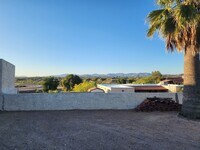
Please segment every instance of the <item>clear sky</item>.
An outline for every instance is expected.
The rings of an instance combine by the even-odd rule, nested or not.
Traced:
[[[0,57],[16,65],[16,76],[38,76],[55,75],[67,73],[83,74],[98,73],[125,73],[148,72],[158,70],[164,73],[169,73],[174,74],[183,72],[183,54],[179,53],[172,54],[165,51],[165,42],[156,36],[152,39],[146,38],[146,33],[148,25],[145,21],[146,15],[157,7],[154,0],[0,0]]]

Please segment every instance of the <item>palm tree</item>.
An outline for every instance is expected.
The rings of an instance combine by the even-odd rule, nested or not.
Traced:
[[[153,11],[148,15],[147,19],[149,23],[149,28],[147,33],[148,37],[152,37],[157,31],[161,37],[166,41],[166,47],[168,51],[173,52],[176,50],[184,53],[184,83],[183,100],[183,104],[182,109],[180,114],[186,117],[195,119],[200,118],[200,64],[199,60],[200,44],[200,0],[157,0],[157,3],[160,8],[161,9]]]

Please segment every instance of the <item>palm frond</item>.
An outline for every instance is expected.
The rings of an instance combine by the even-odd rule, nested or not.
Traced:
[[[182,4],[178,6],[174,9],[174,17],[177,18],[175,19],[179,21],[179,24],[181,24],[185,26],[188,23],[195,21],[195,20],[197,17],[197,12],[196,8],[192,5],[186,5]]]
[[[173,19],[175,18],[167,18],[165,22],[163,24],[163,33],[164,35],[173,34],[174,33],[176,29],[176,25],[177,25],[175,20]]]
[[[165,7],[168,6],[168,7],[174,4],[175,0],[157,0],[157,4],[161,6],[161,7]]]
[[[148,32],[147,30],[147,35],[148,37],[152,37],[154,33],[155,33],[157,29],[159,29],[162,24],[163,18],[164,14],[165,16],[166,10],[164,9],[159,9],[161,10],[156,10],[151,12],[148,16],[147,19],[150,25]]]
[[[200,0],[157,0],[157,3],[161,8],[162,9],[153,11],[148,15],[147,19],[149,23],[149,28],[147,34],[150,38],[157,30],[161,36],[166,40],[166,48],[172,53],[175,49],[179,51],[186,51],[187,47],[190,47],[193,52],[200,52]]]
[[[151,12],[147,17],[147,21],[150,21],[148,22],[153,23],[160,20],[161,18],[162,20],[163,15],[166,10],[164,9],[159,9],[161,10],[156,10]]]

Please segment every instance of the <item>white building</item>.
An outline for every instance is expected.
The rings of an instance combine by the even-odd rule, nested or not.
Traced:
[[[103,90],[99,88],[96,87],[89,89],[88,92],[95,93],[105,93],[104,90]]]
[[[158,93],[165,92],[172,92],[174,93],[181,92],[181,89],[184,87],[181,85],[168,85],[152,84],[98,84],[97,87],[98,89],[102,89],[105,93],[113,93],[118,92],[116,93],[122,92],[133,93],[131,92],[142,93],[140,92],[147,93],[153,93],[160,92]]]
[[[118,92],[116,93],[123,92],[135,92],[135,91],[134,87],[126,86],[128,85],[116,84],[99,84],[96,86],[100,89],[104,90],[105,93],[113,92],[111,93]]]

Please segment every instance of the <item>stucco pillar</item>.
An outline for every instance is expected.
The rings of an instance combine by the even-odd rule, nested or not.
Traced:
[[[15,66],[12,64],[2,59],[0,59],[0,94],[16,94],[17,92],[16,88],[15,87]]]

